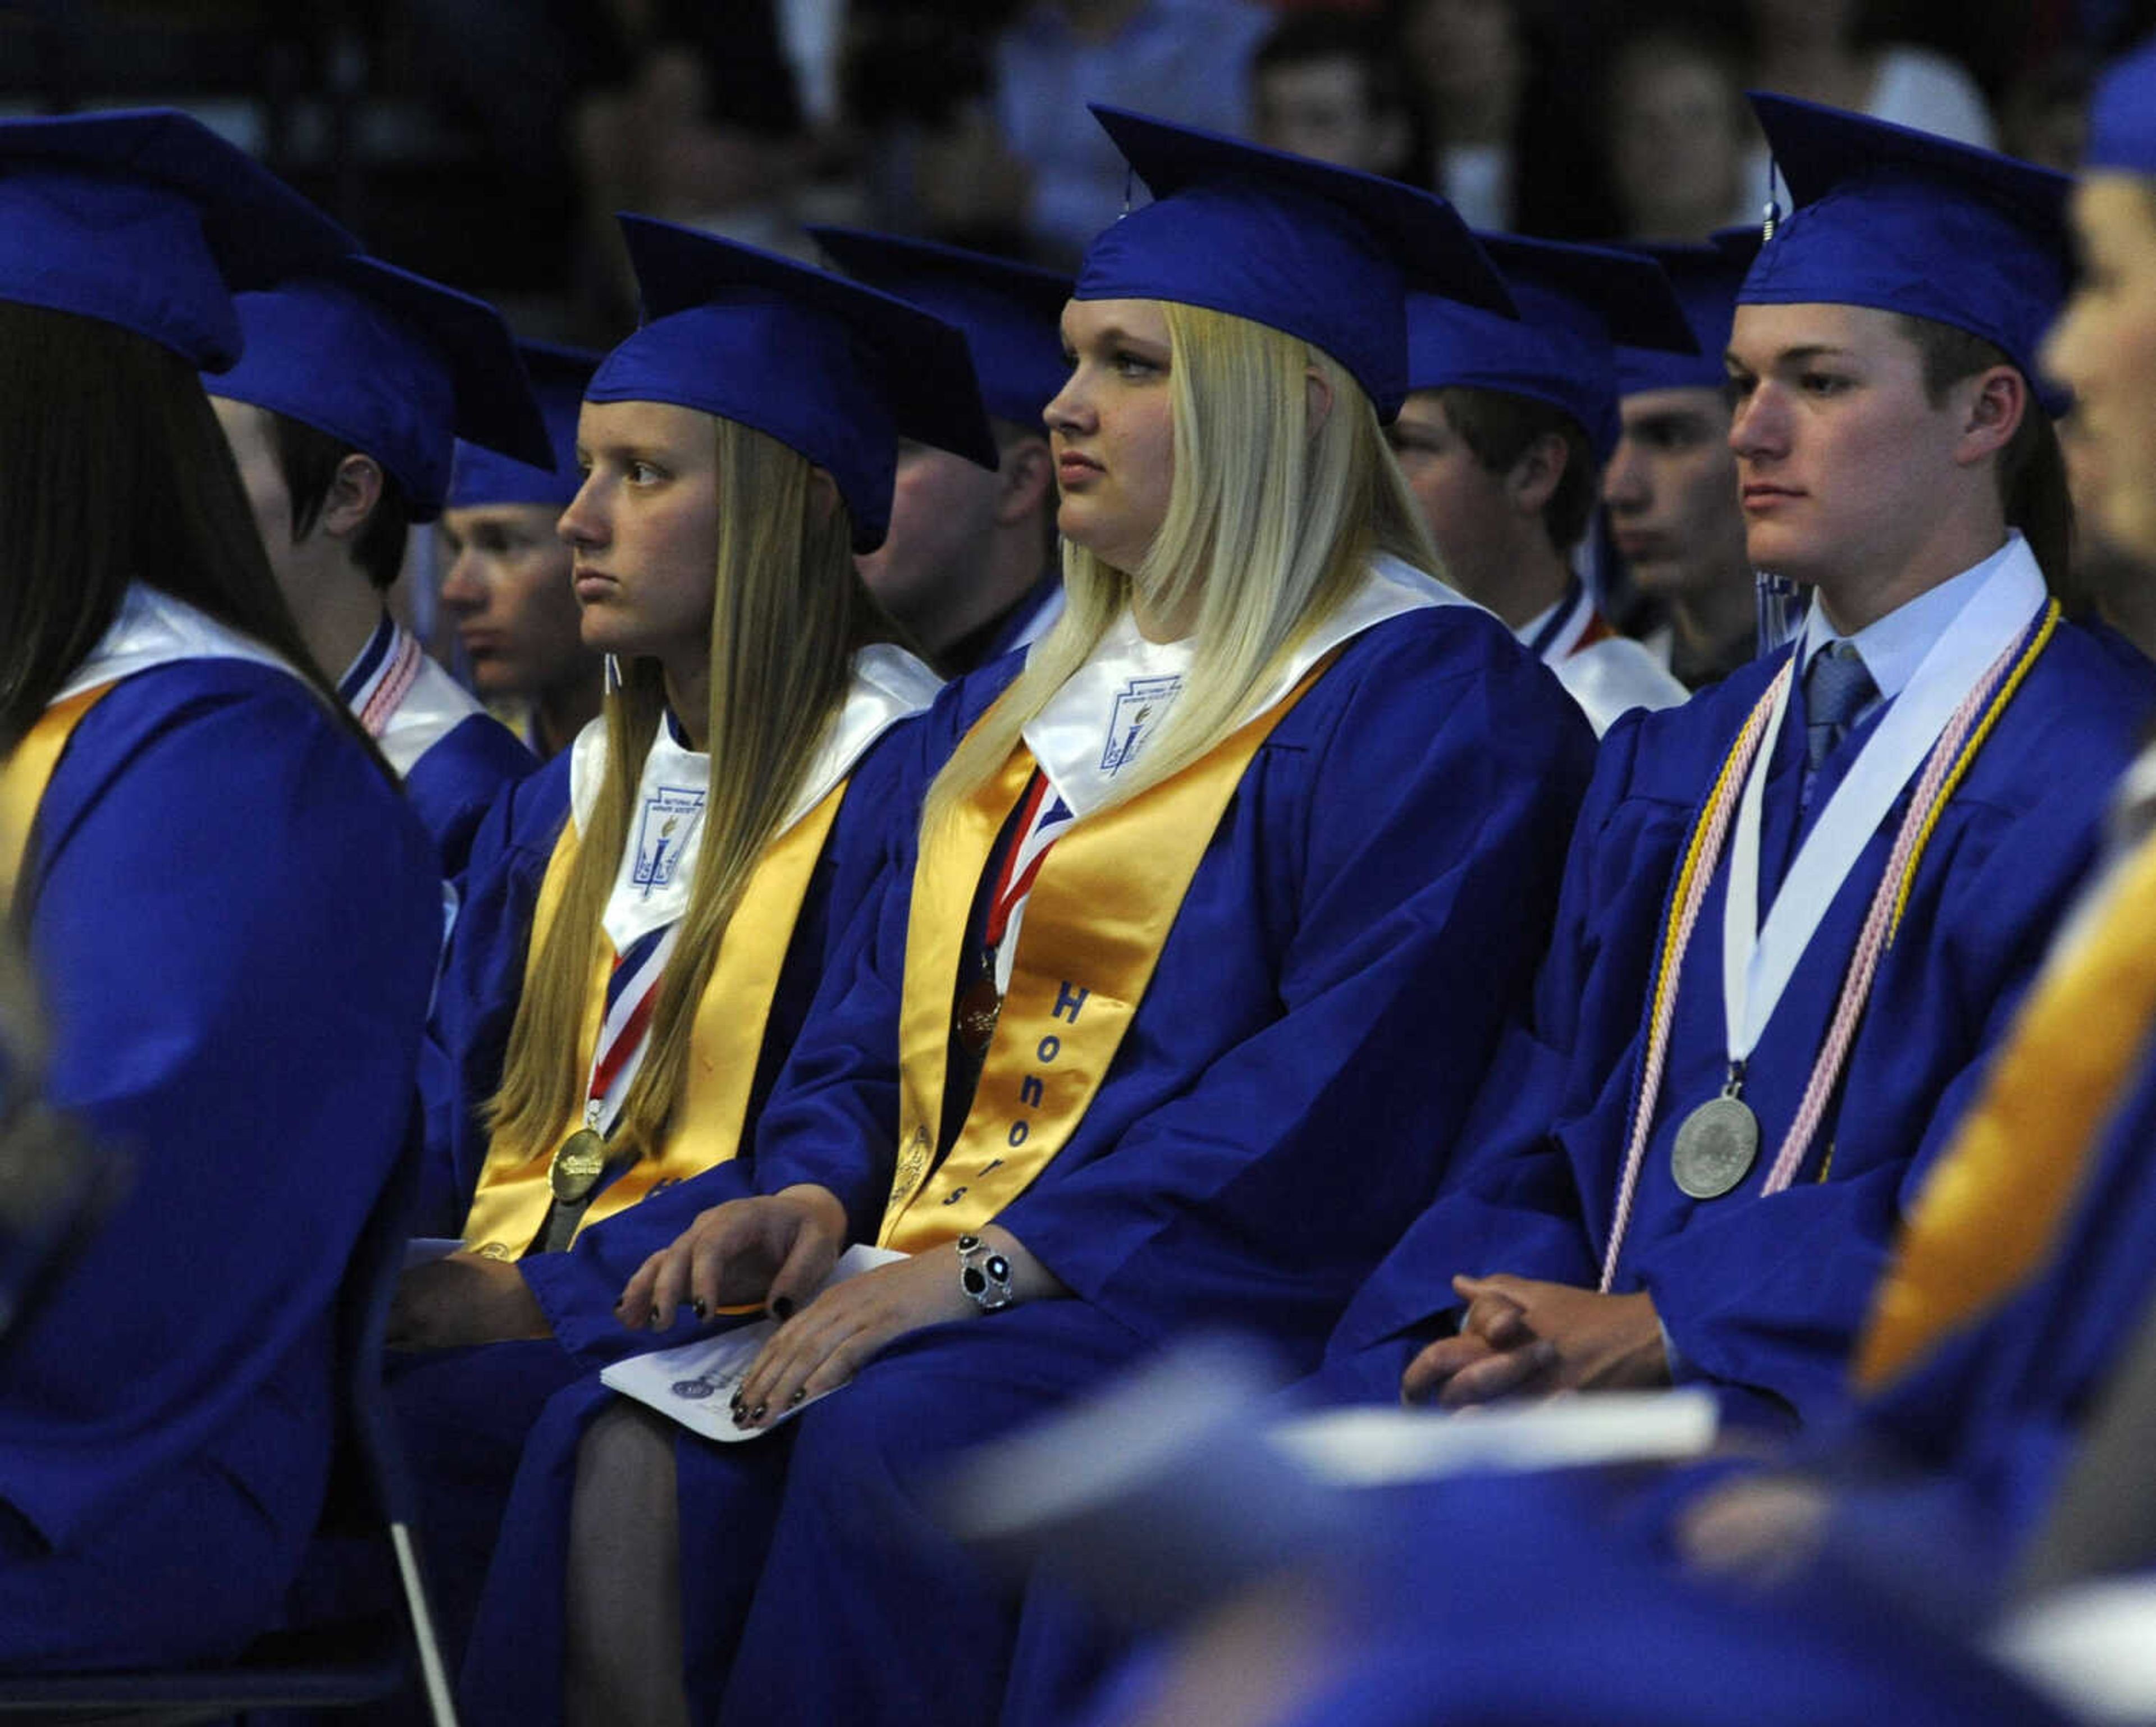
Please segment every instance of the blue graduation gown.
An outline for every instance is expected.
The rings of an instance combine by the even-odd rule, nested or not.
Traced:
[[[582,1231],[567,1252],[526,1256],[519,1266],[554,1332],[552,1339],[392,1355],[389,1380],[425,1513],[447,1646],[454,1652],[469,1617],[526,1430],[552,1394],[607,1361],[651,1347],[650,1336],[623,1329],[613,1304],[641,1262],[678,1236],[703,1209],[750,1190],[747,1156],[644,1199]],[[538,892],[570,806],[570,751],[498,798],[475,833],[433,1015],[422,1086],[428,1131],[422,1227],[443,1236],[460,1234],[489,1140],[480,1112],[496,1088],[517,1005]],[[889,830],[914,820],[920,786],[907,776],[909,721],[898,722],[861,756],[810,881],[775,991],[746,1114],[742,1145],[749,1149],[757,1118],[826,970],[840,969],[866,923],[863,909],[886,870]]]
[[[1936,825],[1897,939],[1884,954],[1834,1103],[1790,1189],[1765,1200],[1757,1191],[1800,1097],[1905,805],[1897,802],[1838,893],[1750,1063],[1744,1092],[1765,1129],[1759,1163],[1738,1192],[1711,1202],[1688,1200],[1669,1174],[1677,1124],[1726,1077],[1720,949],[1726,861],[1711,882],[1680,974],[1668,1063],[1615,1289],[1650,1291],[1686,1378],[1729,1389],[1733,1401],[1807,1418],[1838,1405],[1848,1355],[1902,1211],[1963,1112],[2094,853],[2102,809],[2151,712],[2152,675],[2102,635],[2063,624],[2033,668]],[[1452,1324],[1454,1273],[1505,1272],[1594,1288],[1610,1227],[1645,1044],[1645,1005],[1680,853],[1730,743],[1781,661],[1778,656],[1744,669],[1680,709],[1626,717],[1606,736],[1568,858],[1557,932],[1536,987],[1532,1021],[1513,1031],[1493,1067],[1446,1189],[1358,1295],[1328,1349],[1323,1384],[1336,1396],[1393,1401],[1407,1359]],[[1799,693],[1769,765],[1762,835],[1762,906],[1795,851],[1804,726]],[[1816,816],[1853,753],[1855,743],[1823,768],[1811,806]]]
[[[402,1146],[440,924],[436,866],[426,837],[392,786],[298,681],[251,661],[194,659],[141,672],[116,685],[80,722],[43,799],[27,862],[28,939],[56,1036],[49,1095],[134,1159],[133,1186],[0,1355],[0,1668],[138,1664],[227,1655],[274,1618],[321,1503],[335,1418],[333,1317],[349,1252]]]
[[[465,869],[475,832],[488,810],[506,789],[534,772],[536,758],[510,729],[482,712],[464,719],[429,747],[403,777],[408,799],[437,844],[442,876],[453,879]]]
[[[1823,1577],[1772,1592],[1681,1577],[1604,1537],[1591,1477],[1575,1482],[1476,1477],[1376,1495],[1353,1565],[1332,1564],[1341,1601],[1326,1678],[1279,1719],[1299,1727],[1810,1727],[1817,1723],[1896,1722],[1901,1727],[2065,1727],[2066,1715],[1953,1637],[1906,1615],[1849,1577]]]
[[[908,1335],[878,1358],[842,1393],[803,1413],[796,1437],[737,1447],[680,1442],[685,1637],[694,1704],[730,1719],[900,1719],[932,1698],[940,1718],[979,1719],[996,1708],[1014,1617],[921,1507],[940,1460],[1066,1399],[1168,1334],[1225,1324],[1260,1330],[1291,1361],[1311,1362],[1348,1294],[1433,1188],[1489,1050],[1532,975],[1592,738],[1558,684],[1486,614],[1450,607],[1396,616],[1358,636],[1261,745],[1203,856],[1121,1050],[1070,1141],[999,1220],[1070,1288],[1074,1297]],[[841,1196],[854,1240],[873,1240],[886,1204],[896,1132],[896,1031],[912,864],[911,835],[855,972],[820,1000],[760,1125],[754,1176],[761,1191],[813,1180]],[[528,1454],[464,1679],[473,1720],[554,1719],[563,1508],[575,1391]],[[924,779],[1018,669],[1011,660],[946,690],[914,744]],[[767,1445],[793,1447],[781,1490]]]

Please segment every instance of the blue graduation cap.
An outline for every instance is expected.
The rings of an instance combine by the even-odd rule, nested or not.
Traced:
[[[2091,104],[2088,137],[2082,161],[2083,170],[2112,170],[2156,177],[2156,37],[2152,37],[2117,63],[2099,80]]]
[[[596,352],[534,341],[516,345],[544,421],[552,452],[551,465],[539,467],[495,452],[481,445],[459,439],[455,447],[452,477],[444,507],[455,509],[493,505],[533,504],[566,507],[582,482],[575,453],[579,410],[585,389],[601,358]]]
[[[1724,356],[1728,342],[1738,292],[1761,245],[1760,229],[1754,224],[1718,230],[1705,244],[1639,244],[1626,248],[1656,260],[1670,282],[1694,335],[1698,352],[1686,355],[1660,349],[1620,345],[1616,355],[1619,398],[1647,391],[1678,388],[1722,389],[1726,382]]]
[[[1556,407],[1579,425],[1599,463],[1606,460],[1618,438],[1615,343],[1694,354],[1697,344],[1670,283],[1655,261],[1628,251],[1486,234],[1480,239],[1511,290],[1521,316],[1512,321],[1443,298],[1418,293],[1409,296],[1409,383],[1414,390],[1463,386],[1527,398]]]
[[[0,299],[92,317],[146,336],[200,368],[229,364],[243,345],[230,296],[320,268],[359,247],[357,240],[244,154],[189,116],[171,109],[0,121]]]
[[[849,276],[914,304],[958,326],[968,340],[985,407],[996,417],[1032,429],[1040,427],[1044,407],[1061,388],[1070,370],[1062,352],[1059,319],[1075,284],[1069,275],[949,246],[842,228],[812,225],[807,230],[838,268]]]
[[[2061,411],[2065,397],[2045,388],[2035,364],[2041,340],[2065,298],[2069,265],[2066,211],[2071,181],[2050,170],[1928,133],[1789,97],[1753,92],[1748,95],[1796,208],[1766,240],[1739,294],[1739,305],[1846,304],[1912,315],[1952,326],[1994,343],[2032,382],[2050,412]]]
[[[641,291],[644,323],[603,361],[585,393],[590,402],[654,401],[687,407],[737,421],[772,436],[830,473],[852,516],[854,548],[865,553],[881,544],[889,521],[899,439],[906,438],[946,450],[993,470],[998,460],[964,337],[956,326],[896,297],[773,254],[651,218],[624,213],[619,217]]]
[[[553,459],[545,425],[506,324],[487,303],[373,258],[356,254],[336,260],[320,274],[237,300],[247,346],[237,365],[203,381],[209,393],[264,408],[313,427],[374,458],[400,486],[416,522],[438,514],[447,490],[458,436],[533,465],[550,465]]]
[[[1382,420],[1392,419],[1408,391],[1404,297],[1411,288],[1510,316],[1513,301],[1472,234],[1444,199],[1397,182],[1099,104],[1091,111],[1157,201],[1124,216],[1095,239],[1082,265],[1074,297],[1086,301],[1128,298],[1168,301],[1237,315],[1306,340],[1342,365],[1369,395]]]

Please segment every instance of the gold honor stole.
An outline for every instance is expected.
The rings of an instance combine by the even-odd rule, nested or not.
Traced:
[[[2035,985],[1977,1104],[1967,1113],[1918,1195],[1876,1296],[1856,1359],[1858,1387],[1875,1391],[1913,1366],[1939,1340],[2013,1295],[2048,1257],[2087,1166],[2156,1023],[2156,834],[2150,835],[2122,864],[2111,891]]]
[[[1009,982],[968,1115],[947,1158],[930,1174],[941,1119],[957,969],[973,902],[998,835],[1031,779],[1036,763],[1021,743],[999,773],[925,841],[912,885],[901,1011],[901,1148],[879,1245],[914,1253],[980,1230],[1029,1186],[1075,1133],[1104,1079],[1147,985],[1196,869],[1231,798],[1265,738],[1337,657],[1324,655],[1286,696],[1188,767],[1133,799],[1074,823],[1049,849],[1028,901]]]
[[[0,768],[0,910],[11,908],[35,817],[54,771],[76,726],[88,712],[115,685],[108,681],[49,706]]]
[[[578,1230],[624,1210],[656,1188],[685,1180],[737,1155],[776,986],[814,869],[850,782],[843,779],[816,806],[764,849],[730,922],[693,1024],[685,1089],[657,1156],[640,1159],[593,1196]],[[552,1202],[548,1169],[556,1148],[583,1124],[585,1101],[580,1087],[574,1105],[557,1129],[534,1148],[506,1144],[498,1137],[490,1144],[463,1236],[467,1245],[494,1258],[518,1258],[536,1238]],[[526,987],[565,889],[576,849],[576,824],[572,813],[552,856],[537,899],[524,973]],[[601,951],[590,979],[578,1047],[578,1072],[588,1072],[598,1038],[613,954]]]

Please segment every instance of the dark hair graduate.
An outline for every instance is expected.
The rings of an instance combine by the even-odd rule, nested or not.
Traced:
[[[282,655],[379,763],[379,755],[313,662],[271,575],[237,471],[192,364],[156,342],[103,319],[0,301],[0,518],[8,527],[7,580],[0,583],[0,757],[13,751],[114,621],[130,583],[139,580],[192,606]]]

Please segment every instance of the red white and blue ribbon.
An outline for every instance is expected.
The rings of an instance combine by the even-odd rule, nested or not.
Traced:
[[[648,1048],[649,1026],[659,988],[680,928],[678,921],[647,932],[617,957],[608,982],[606,1000],[588,1082],[585,1125],[603,1133],[613,1125]]]
[[[371,738],[379,738],[421,671],[424,655],[418,640],[385,614],[363,650],[338,684],[339,694]]]
[[[997,989],[1001,993],[1008,989],[1024,907],[1050,849],[1075,819],[1075,814],[1060,796],[1054,795],[1046,775],[1037,771],[1021,807],[1015,839],[1004,858],[992,896],[983,935],[984,943],[994,957]]]

